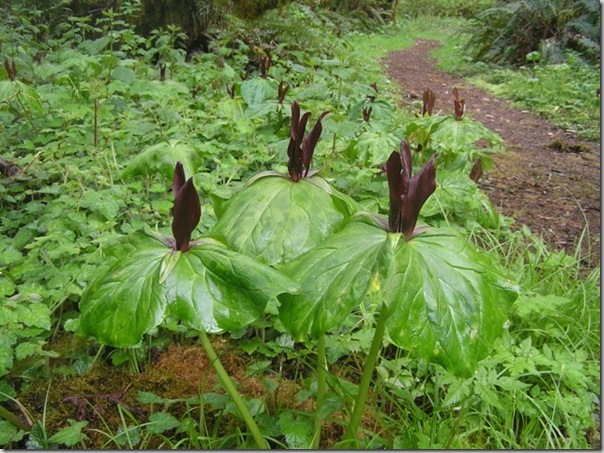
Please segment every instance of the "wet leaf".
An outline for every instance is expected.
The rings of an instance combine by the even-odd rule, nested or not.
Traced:
[[[387,328],[393,341],[402,348],[414,350],[423,357],[440,364],[455,374],[468,377],[475,368],[476,364],[490,352],[493,342],[502,332],[510,305],[518,295],[513,285],[501,278],[490,262],[479,253],[462,237],[451,229],[434,229],[425,232],[407,242],[399,242],[393,252],[393,261],[384,283],[384,294],[389,313]]]
[[[288,291],[296,292],[297,286],[294,282],[273,269],[246,256],[229,250],[223,244],[208,238],[201,241],[180,258],[166,281],[165,288],[168,300],[172,302],[171,311],[193,328],[209,332],[231,331],[241,329],[258,318],[263,312],[268,301],[279,294]]]
[[[232,249],[257,259],[263,263],[273,265],[288,261],[317,245],[330,234],[336,231],[350,212],[351,206],[345,204],[336,196],[322,179],[315,177],[301,180],[295,185],[288,178],[270,175],[257,178],[243,190],[221,206],[221,216],[213,229],[213,233],[223,235]]]
[[[379,267],[387,259],[388,253],[386,245],[388,235],[386,231],[364,221],[353,221],[340,232],[330,237],[318,246],[279,268],[281,272],[297,281],[302,291],[298,294],[283,294],[278,298],[281,302],[280,317],[287,330],[297,339],[303,339],[308,333],[312,338],[317,338],[340,325],[370,289],[370,285],[375,276],[379,274]]]
[[[107,272],[87,287],[80,302],[81,317],[80,332],[85,335],[92,335],[101,343],[117,347],[128,347],[138,344],[145,333],[161,323],[168,308],[191,327],[209,332],[241,329],[261,315],[268,301],[284,291],[296,292],[297,287],[295,283],[275,270],[241,254],[231,251],[218,241],[208,238],[199,241],[186,253],[171,250],[165,243],[147,235],[146,241],[137,240],[138,248],[117,261]]]
[[[164,244],[148,238],[145,245],[117,262],[102,276],[87,287],[82,296],[80,303],[81,319],[80,328],[82,334],[94,336],[99,342],[117,347],[126,347],[135,345],[141,340],[143,335],[162,321],[168,301],[159,281],[160,268],[166,255],[172,253]]]

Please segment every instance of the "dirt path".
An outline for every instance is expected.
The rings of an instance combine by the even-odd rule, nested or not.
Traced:
[[[480,180],[480,186],[504,215],[515,218],[517,222],[528,226],[556,250],[562,249],[572,251],[587,223],[592,243],[583,245],[584,254],[591,248],[591,257],[585,260],[586,264],[594,265],[600,262],[600,156],[599,144],[580,141],[571,134],[530,113],[511,108],[506,101],[498,99],[458,78],[437,70],[435,66],[436,61],[429,53],[440,45],[437,41],[418,40],[415,46],[407,50],[390,53],[383,61],[387,68],[387,75],[401,85],[403,92],[403,103],[408,104],[420,100],[425,89],[429,88],[436,93],[435,112],[441,110],[446,113],[453,111],[452,88],[458,87],[460,98],[466,99],[466,115],[480,122],[503,137],[506,152],[494,156],[494,167]]]

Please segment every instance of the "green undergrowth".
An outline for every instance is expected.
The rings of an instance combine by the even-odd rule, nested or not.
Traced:
[[[582,62],[570,53],[567,61],[559,64],[536,65],[528,65],[517,70],[498,68],[494,70],[486,68],[483,73],[471,76],[468,80],[476,86],[484,88],[497,96],[512,100],[512,106],[521,109],[527,109],[540,115],[566,130],[575,134],[584,139],[596,142],[600,140],[600,77],[599,68]]]
[[[289,21],[268,14],[266,31],[256,22],[253,39],[245,39],[244,25],[231,17],[230,27],[217,31],[210,52],[189,56],[173,48],[179,30],[159,30],[149,39],[137,35],[124,19],[129,10],[106,11],[100,21],[72,17],[63,30],[50,31],[46,41],[34,39],[39,30],[22,10],[1,17],[0,27],[3,37],[0,76],[0,157],[18,165],[24,172],[0,179],[0,443],[10,448],[255,448],[244,424],[196,340],[197,336],[170,315],[134,348],[111,348],[75,334],[79,323],[79,303],[85,287],[120,257],[115,247],[128,235],[145,229],[170,234],[172,172],[178,159],[201,197],[202,217],[194,236],[207,235],[217,223],[216,200],[234,197],[255,174],[269,169],[286,174],[292,100],[311,113],[311,124],[325,110],[322,135],[316,147],[313,165],[330,185],[373,214],[388,213],[388,185],[381,166],[406,136],[414,149],[413,164],[418,169],[437,151],[437,188],[419,220],[436,228],[450,227],[477,246],[520,291],[502,335],[473,375],[464,379],[385,340],[361,423],[360,448],[593,448],[599,446],[600,268],[584,271],[581,256],[553,251],[526,229],[512,231],[513,220],[501,216],[467,175],[475,159],[501,150],[499,137],[468,119],[456,120],[451,116],[417,117],[418,112],[400,111],[395,87],[390,85],[377,60],[388,51],[412,45],[416,38],[445,39],[440,58],[451,69],[463,42],[458,20],[404,20],[377,33],[336,36],[337,26],[353,28],[354,22],[292,3],[283,10]],[[312,447],[318,383],[314,348],[291,338],[277,316],[279,304],[273,299],[261,318],[242,330],[214,337],[212,342],[272,448],[307,448]],[[321,407],[323,426],[321,447],[335,446],[342,435],[370,348],[379,296],[374,292],[332,333],[325,336],[328,393]],[[477,150],[472,143],[484,138],[491,148]]]

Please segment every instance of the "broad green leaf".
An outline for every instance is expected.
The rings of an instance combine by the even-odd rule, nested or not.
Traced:
[[[369,102],[365,100],[356,104],[351,107],[347,117],[351,120],[357,120],[362,118],[362,109],[369,107],[372,109],[370,119],[371,123],[373,123],[380,120],[386,122],[392,120],[394,112],[394,108],[392,104],[385,100],[376,100],[373,102]]]
[[[9,101],[19,93],[19,88],[17,84],[10,80],[2,80],[0,83],[0,104]]]
[[[121,176],[125,178],[135,176],[159,173],[163,175],[166,179],[171,180],[174,172],[174,167],[177,161],[181,161],[186,175],[194,175],[200,162],[200,156],[194,146],[177,140],[169,140],[171,141],[156,144],[148,147],[131,159],[123,171]]]
[[[339,326],[374,284],[376,288],[380,286],[379,277],[381,267],[388,259],[388,233],[384,230],[363,221],[351,221],[342,231],[328,238],[318,246],[281,267],[281,272],[297,281],[302,291],[298,294],[282,294],[279,298],[281,303],[280,317],[287,330],[297,339],[303,338],[307,333],[316,338]]]
[[[441,216],[447,219],[452,218],[459,224],[466,225],[469,220],[474,220],[486,228],[497,228],[501,223],[501,217],[488,198],[470,178],[468,174],[454,171],[437,174],[437,187],[435,191],[423,207],[421,212],[424,217]]]
[[[83,41],[80,45],[81,48],[87,51],[92,55],[98,54],[102,50],[109,44],[111,43],[111,38],[108,36],[101,36],[103,37],[93,40],[87,40]]]
[[[400,139],[395,134],[378,131],[369,130],[364,132],[359,136],[357,141],[353,148],[357,160],[368,166],[375,166],[380,165],[386,162],[391,152],[399,147],[400,143]]]
[[[456,152],[461,152],[464,148],[471,147],[478,141],[483,139],[488,141],[489,145],[499,151],[502,146],[502,139],[495,133],[488,129],[479,122],[466,118],[459,120],[450,117],[440,123],[436,129],[431,133],[431,139],[436,150],[450,150]]]
[[[424,231],[406,242],[401,234],[387,232],[376,223],[372,224],[369,217],[362,222],[353,220],[341,231],[331,236],[318,246],[281,267],[282,272],[299,282],[301,290],[298,294],[279,296],[281,321],[297,340],[308,334],[315,338],[337,327],[369,291],[380,291],[388,311],[387,326],[391,339],[400,347],[414,350],[424,358],[441,364],[455,374],[466,376],[473,371],[477,363],[489,353],[494,339],[501,334],[510,304],[516,299],[518,293],[509,282],[505,281],[487,259],[480,254],[462,237],[452,229],[432,230]]]
[[[268,99],[270,100],[261,103],[255,104],[250,105],[246,110],[246,114],[248,118],[263,117],[273,113],[276,113],[283,110],[282,104],[281,104],[276,100],[272,100]]]
[[[261,103],[270,98],[277,98],[277,87],[275,82],[271,80],[262,78],[252,78],[246,80],[241,83],[241,95],[248,106]]]
[[[70,447],[71,447],[84,440],[88,438],[81,430],[89,423],[86,421],[77,422],[76,420],[69,419],[70,426],[62,429],[49,438],[49,442]]]
[[[287,446],[292,449],[307,449],[311,448],[312,442],[313,424],[311,418],[304,414],[297,414],[295,418],[292,412],[286,411],[279,416],[279,424],[282,432],[286,440]]]
[[[113,220],[117,215],[120,209],[125,205],[124,201],[115,194],[107,190],[102,191],[90,190],[86,190],[80,200],[80,206],[87,208],[94,212],[98,212],[100,214],[107,220]]]
[[[129,85],[133,82],[136,77],[136,72],[129,68],[119,65],[113,69],[112,74],[113,78],[122,82]]]
[[[181,425],[180,424],[179,420],[169,413],[165,412],[159,412],[152,414],[149,418],[149,424],[146,429],[150,432],[157,434],[161,434],[165,431],[176,428]]]
[[[40,96],[36,90],[32,87],[21,82],[17,81],[13,83],[18,84],[20,90],[19,99],[24,106],[36,111],[39,114],[43,113],[43,108],[42,104],[40,100]]]
[[[328,192],[329,188],[326,184],[322,187],[311,181],[323,179],[314,177],[293,183],[286,177],[278,176],[267,176],[256,179],[217,210],[222,214],[212,232],[224,236],[229,246],[234,250],[257,259],[264,263],[272,265],[286,262],[314,247],[329,235],[337,230],[348,215],[346,211],[349,207]]]
[[[296,284],[273,269],[239,253],[233,252],[220,243],[209,238],[201,241],[187,252],[183,253],[166,280],[165,286],[168,299],[173,302],[170,310],[193,328],[208,332],[231,331],[241,329],[261,315],[268,301],[279,294],[290,291],[296,291]]]
[[[16,428],[13,424],[9,422],[4,420],[0,420],[0,446],[4,447],[10,442],[18,442],[23,438],[26,433],[23,431]]]
[[[273,269],[246,256],[227,249],[225,245],[211,238],[202,239],[185,253],[172,251],[158,235],[137,234],[129,243],[137,246],[118,257],[116,263],[84,290],[80,304],[81,314],[80,333],[95,336],[99,342],[117,347],[126,347],[136,345],[145,333],[162,322],[170,303],[176,316],[194,328],[210,332],[241,329],[261,315],[268,301],[283,292],[298,290],[294,282]]]
[[[162,321],[168,300],[159,282],[159,271],[165,256],[172,252],[164,245],[157,241],[149,240],[141,247],[115,263],[107,272],[85,289],[80,302],[81,318],[80,329],[83,334],[94,336],[99,342],[116,347],[126,347],[136,345],[145,333]]]
[[[493,342],[502,332],[510,305],[517,298],[517,293],[510,284],[500,277],[490,262],[475,250],[466,240],[452,229],[435,229],[422,233],[408,242],[399,241],[393,251],[393,261],[383,286],[385,299],[389,312],[387,328],[392,339],[397,345],[406,349],[415,349],[419,355],[442,365],[455,374],[468,377],[473,371],[477,363],[489,353]]]

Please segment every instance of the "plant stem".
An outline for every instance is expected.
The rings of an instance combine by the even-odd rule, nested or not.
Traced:
[[[321,407],[322,407],[325,394],[326,383],[327,365],[325,347],[325,336],[321,335],[317,342],[317,387],[316,408],[316,412],[314,422],[314,429],[312,449],[319,449],[321,437],[322,420],[319,415]]]
[[[19,429],[25,431],[29,431],[30,428],[15,415],[13,413],[2,406],[0,406],[0,418],[2,418],[9,422]]]
[[[387,315],[387,307],[383,304],[380,311],[376,325],[374,334],[371,346],[361,380],[353,411],[346,431],[343,437],[347,444],[356,439],[356,434],[361,418],[373,372],[381,349]]]
[[[256,423],[250,413],[247,405],[239,393],[230,377],[224,368],[211,343],[206,333],[202,331],[198,331],[199,337],[207,355],[229,395],[237,407],[241,415],[252,435],[259,449],[269,449],[269,445],[262,435]]]

